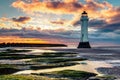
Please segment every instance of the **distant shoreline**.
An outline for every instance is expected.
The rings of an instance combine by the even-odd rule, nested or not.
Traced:
[[[63,44],[44,44],[30,43],[0,43],[0,48],[9,47],[67,47],[67,45]]]

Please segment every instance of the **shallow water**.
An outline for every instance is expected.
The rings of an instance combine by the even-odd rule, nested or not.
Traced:
[[[113,66],[119,66],[120,68],[120,60],[106,60],[104,61],[112,65]]]
[[[79,54],[75,57],[86,57],[90,60],[86,61],[82,61],[88,64],[87,65],[81,64],[73,66],[66,67],[56,68],[51,69],[37,70],[29,70],[21,71],[14,74],[25,74],[36,73],[45,72],[58,71],[67,69],[80,70],[84,71],[93,72],[99,74],[96,69],[100,67],[109,67],[120,66],[120,48],[102,48],[98,49],[100,48],[87,49],[83,49],[67,48],[41,48],[31,47],[33,48],[29,47],[31,48],[13,48],[16,49],[23,49],[32,50],[31,52],[27,52],[17,53],[20,54],[26,54],[31,55],[29,54],[36,55],[40,55],[41,53],[50,52],[50,53],[53,52],[75,52]],[[28,59],[23,59],[19,60],[0,60],[0,63],[3,64],[24,64],[24,62],[30,60]],[[2,51],[5,49],[0,49],[0,51]]]

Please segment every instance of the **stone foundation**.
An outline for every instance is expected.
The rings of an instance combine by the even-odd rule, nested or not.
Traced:
[[[77,48],[91,48],[90,44],[88,43],[90,42],[80,42]]]

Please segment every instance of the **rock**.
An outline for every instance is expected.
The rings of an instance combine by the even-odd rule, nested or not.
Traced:
[[[90,77],[90,78],[86,80],[101,80],[101,79],[94,77]]]

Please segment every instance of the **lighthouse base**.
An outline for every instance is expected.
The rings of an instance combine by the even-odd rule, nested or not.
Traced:
[[[77,48],[91,48],[90,44],[88,43],[90,42],[80,42]]]

